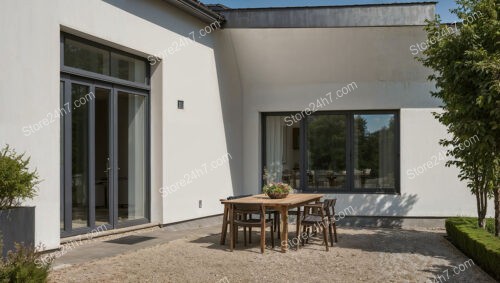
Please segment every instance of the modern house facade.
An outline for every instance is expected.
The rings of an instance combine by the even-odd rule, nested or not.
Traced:
[[[110,230],[131,226],[167,224],[220,214],[222,210],[219,199],[232,195],[259,193],[265,181],[283,181],[303,192],[322,192],[337,198],[339,208],[353,206],[355,216],[439,217],[476,214],[473,198],[457,177],[457,169],[444,167],[445,157],[437,141],[446,136],[446,130],[431,114],[440,110],[440,102],[429,95],[434,86],[426,80],[430,72],[415,61],[411,46],[425,42],[424,21],[434,16],[434,3],[258,9],[232,9],[222,6],[207,6],[191,0],[98,1],[58,0],[49,2],[31,1],[8,1],[0,4],[0,55],[3,66],[0,70],[0,141],[28,154],[42,179],[37,197],[26,205],[36,206],[36,241],[49,249],[58,248],[62,238],[86,233],[104,224]]]

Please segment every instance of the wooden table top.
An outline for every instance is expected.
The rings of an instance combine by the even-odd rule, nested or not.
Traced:
[[[237,199],[227,200],[221,200],[221,204],[229,204],[233,203],[242,204],[263,204],[271,206],[289,206],[309,202],[320,199],[325,195],[321,194],[289,194],[286,198],[282,199],[270,199],[267,195],[263,194],[255,195]]]

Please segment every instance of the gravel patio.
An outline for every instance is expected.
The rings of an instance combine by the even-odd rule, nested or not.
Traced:
[[[132,249],[128,246],[107,242],[109,238],[102,238],[72,250],[56,261],[48,282],[432,282],[436,276],[437,282],[496,282],[475,265],[444,238],[445,230],[420,230],[339,228],[339,242],[327,253],[320,239],[314,239],[299,251],[291,250],[285,254],[281,253],[278,246],[272,251],[269,246],[263,256],[260,252],[257,233],[252,245],[245,248],[240,242],[233,253],[229,252],[227,247],[219,244],[220,226],[213,225],[209,227],[175,232],[179,237],[160,243],[153,241],[141,243],[140,248]],[[158,228],[133,233],[161,241],[161,236],[174,233]],[[85,258],[85,253],[91,253],[92,249],[106,252],[96,256],[94,260],[78,262]]]

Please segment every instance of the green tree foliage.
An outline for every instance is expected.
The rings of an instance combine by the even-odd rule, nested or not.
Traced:
[[[423,52],[424,56],[419,59],[425,66],[435,70],[429,79],[435,82],[437,90],[431,94],[443,102],[444,112],[435,114],[438,120],[447,127],[451,137],[440,141],[442,145],[451,149],[446,152],[453,158],[446,166],[456,165],[460,170],[459,179],[467,181],[468,186],[475,195],[478,208],[478,225],[483,228],[488,198],[495,194],[497,234],[500,226],[499,186],[500,110],[500,22],[498,17],[500,13],[500,0],[457,0],[458,8],[451,11],[463,22],[455,28],[442,23],[439,17],[429,22],[425,28],[428,36],[429,47]],[[467,143],[474,135],[479,139],[473,143]],[[449,32],[451,28],[455,32]]]

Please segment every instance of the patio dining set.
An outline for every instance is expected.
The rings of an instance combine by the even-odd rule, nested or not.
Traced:
[[[244,245],[251,243],[252,228],[260,229],[260,245],[261,253],[264,253],[266,245],[266,229],[270,228],[271,245],[273,249],[275,245],[275,232],[277,232],[281,245],[281,251],[285,253],[289,247],[288,230],[289,216],[292,215],[296,216],[296,231],[293,243],[298,251],[300,245],[304,246],[307,243],[311,233],[316,233],[321,230],[326,251],[329,251],[329,241],[331,246],[337,241],[337,235],[335,219],[335,209],[336,199],[326,199],[319,201],[325,196],[322,194],[290,194],[286,198],[278,199],[273,199],[264,194],[254,195],[234,196],[219,200],[224,206],[224,212],[220,243],[224,246],[229,226],[229,247],[232,252],[238,239],[239,229],[243,227]]]

